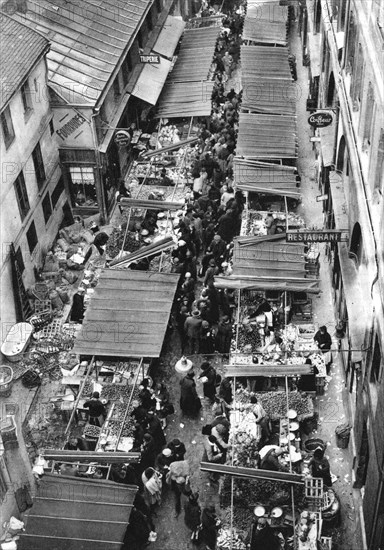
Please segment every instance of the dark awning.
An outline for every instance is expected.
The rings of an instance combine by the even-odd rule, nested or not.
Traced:
[[[296,130],[296,116],[291,116],[273,115],[240,113],[238,138],[237,147],[237,155],[254,159],[296,159],[298,152]]]
[[[73,352],[88,355],[127,357],[159,357],[161,351],[173,301],[180,275],[162,273],[114,269],[103,269],[101,273],[94,294],[86,311],[82,327],[75,341]]]
[[[19,550],[41,550],[46,548],[52,550],[120,550],[123,542],[133,503],[138,487],[120,484],[103,480],[98,480],[50,474],[45,474],[41,480],[32,507],[26,514],[26,531],[21,535],[18,544]]]
[[[267,78],[279,80],[282,79],[288,82],[292,81],[291,73],[288,62],[288,48],[278,48],[266,46],[251,46],[243,45],[241,48],[241,60],[242,66],[247,66],[247,73],[245,76],[254,80],[260,78]]]
[[[234,180],[237,188],[245,191],[259,193],[266,193],[296,198],[301,196],[297,186],[295,168],[267,163],[263,163],[249,159],[244,159],[235,157],[234,162]]]

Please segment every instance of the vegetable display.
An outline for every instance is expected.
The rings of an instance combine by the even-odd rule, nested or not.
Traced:
[[[275,392],[268,392],[255,394],[262,405],[268,416],[272,419],[278,419],[287,415],[287,403],[285,391],[277,391]],[[313,414],[313,404],[311,399],[305,394],[298,392],[289,392],[288,398],[289,408],[296,411],[300,420],[308,416]],[[239,408],[246,408],[249,404],[251,395],[249,391],[244,389],[238,389],[236,392],[236,403]]]

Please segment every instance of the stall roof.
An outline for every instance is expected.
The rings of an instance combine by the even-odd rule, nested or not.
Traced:
[[[138,487],[120,484],[103,480],[97,480],[50,474],[45,474],[41,480],[32,507],[26,514],[26,531],[22,534],[18,543],[19,550],[40,550],[45,547],[54,550],[120,550],[123,542],[133,503]]]
[[[301,195],[297,188],[296,175],[296,169],[292,167],[259,162],[235,157],[234,162],[234,180],[237,187],[244,191],[260,193],[267,193],[297,198]]]
[[[237,149],[237,155],[255,159],[292,159],[297,157],[296,117],[292,116],[240,113]]]
[[[241,108],[252,112],[283,114],[294,115],[296,112],[296,104],[298,96],[298,89],[296,84],[290,79],[279,79],[268,77],[259,77],[247,72],[246,64],[242,66],[242,79],[243,96]]]
[[[249,78],[270,78],[278,80],[281,79],[292,82],[292,77],[288,61],[288,49],[285,47],[278,48],[267,46],[253,46],[243,45],[241,48],[241,60],[242,66],[247,66],[247,72],[246,76]]]
[[[146,64],[143,68],[137,81],[132,91],[132,95],[143,100],[152,105],[156,104],[168,75],[172,65],[171,61],[167,60],[160,56],[160,64]]]
[[[49,40],[51,47],[47,55],[49,84],[56,92],[70,103],[95,104],[105,87],[122,55],[135,35],[141,21],[152,2],[148,0],[135,0],[135,2],[122,2],[118,0],[82,0],[82,2],[69,2],[65,0],[47,0],[43,3],[33,1],[28,3],[28,9],[23,12],[15,12],[11,17],[37,31]]]
[[[319,292],[318,280],[306,278],[304,249],[305,243],[285,243],[285,234],[260,237],[237,237],[234,241],[233,266],[233,274],[228,277],[215,277],[215,285],[219,287],[246,288],[258,288],[294,291]]]
[[[261,3],[255,3],[248,6],[247,13],[244,22],[244,26],[242,36],[244,40],[249,40],[257,43],[283,45],[287,44],[287,29],[288,12],[287,7],[279,6],[277,2],[263,2]]]
[[[177,118],[199,116],[210,116],[212,108],[211,100],[214,83],[210,81],[203,81],[201,82],[171,82],[166,84],[161,95],[159,107],[156,114],[157,118]]]
[[[85,314],[83,324],[74,344],[73,352],[88,355],[131,357],[159,357],[160,355],[174,297],[180,275],[129,270],[105,269],[100,274],[99,281]]]
[[[165,57],[171,58],[174,54],[176,47],[183,32],[185,27],[185,22],[177,18],[172,16],[168,16],[161,32],[152,51]]]

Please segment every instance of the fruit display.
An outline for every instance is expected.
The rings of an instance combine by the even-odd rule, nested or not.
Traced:
[[[285,391],[278,391],[274,392],[257,393],[255,394],[269,417],[273,420],[285,417],[287,413],[287,403]],[[289,409],[293,409],[297,412],[299,420],[312,415],[314,410],[311,398],[302,393],[293,391],[288,394]],[[235,405],[240,409],[244,410],[251,407],[250,400],[250,392],[245,389],[241,388],[236,390]]]
[[[180,141],[180,133],[176,126],[174,125],[167,125],[162,127],[158,135],[158,141],[161,147],[162,146],[167,146],[167,145],[176,143]]]
[[[86,425],[84,429],[83,434],[86,437],[97,438],[99,437],[101,432],[101,428],[98,426],[93,425],[89,424],[90,425]]]
[[[257,326],[254,327],[249,325],[246,328],[241,325],[238,332],[237,351],[244,351],[245,346],[251,346],[248,351],[251,353],[255,351],[262,346],[262,342],[261,335],[259,334]],[[233,351],[236,351],[235,341],[232,341]]]
[[[236,506],[233,510],[233,522],[239,532],[243,532],[248,534],[250,526],[254,518],[253,512],[251,507],[248,508]],[[231,525],[231,507],[228,507],[221,510],[221,519],[223,526]]]
[[[217,546],[218,550],[246,550],[247,546],[241,539],[237,533],[235,529],[229,529],[221,528],[218,533]]]
[[[135,251],[140,248],[141,244],[136,238],[134,232],[128,231],[125,236],[126,225],[125,224],[119,228],[114,228],[107,243],[106,248],[106,253],[110,258],[114,258],[121,252],[124,241],[124,250],[131,252]]]

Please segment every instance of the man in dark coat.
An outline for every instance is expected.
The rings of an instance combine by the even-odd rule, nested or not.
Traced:
[[[201,509],[198,502],[199,493],[192,493],[189,497],[188,501],[184,506],[184,510],[185,514],[184,519],[186,525],[192,532],[192,533],[196,531],[198,526],[200,525],[200,521]]]
[[[83,406],[85,409],[89,409],[89,424],[99,426],[103,424],[106,413],[105,407],[103,403],[99,399],[100,395],[98,392],[94,392],[91,399],[85,402]]]
[[[196,390],[196,384],[194,378],[194,372],[192,371],[185,376],[180,382],[181,391],[180,402],[180,406],[184,414],[191,416],[195,416],[201,408],[201,404],[198,396]]]
[[[280,547],[280,542],[274,533],[272,529],[265,518],[259,518],[256,526],[254,527],[251,545],[251,550],[278,550]]]
[[[189,353],[192,355],[199,352],[199,347],[201,331],[202,320],[200,315],[200,311],[197,310],[193,311],[191,316],[187,317],[184,326],[185,333],[188,340]]]
[[[228,210],[219,220],[217,232],[221,237],[225,243],[230,243],[237,232],[236,221],[232,211]]]
[[[166,443],[166,439],[162,428],[160,419],[159,419],[152,409],[147,412],[148,417],[147,432],[153,437],[156,449],[158,451],[163,448]]]
[[[232,336],[232,327],[228,316],[223,316],[223,317],[218,326],[216,338],[216,348],[219,353],[225,354],[229,354]]]
[[[204,396],[208,398],[212,401],[214,400],[216,393],[216,385],[215,387],[216,379],[216,371],[212,365],[208,362],[203,362],[201,365],[202,373],[198,376],[203,382],[203,390]]]

